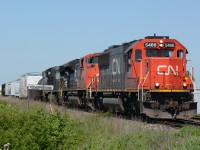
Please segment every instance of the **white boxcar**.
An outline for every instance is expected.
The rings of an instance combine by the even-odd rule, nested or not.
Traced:
[[[15,81],[12,81],[11,84],[11,96],[14,96],[15,94]]]
[[[197,103],[197,114],[200,114],[200,85],[196,84],[195,84],[194,88],[195,86],[194,95],[194,99]]]
[[[19,83],[20,79],[18,79],[16,80],[11,82],[11,96],[15,97],[19,97]]]
[[[37,85],[40,79],[42,79],[42,74],[37,72],[30,72],[32,73],[27,73],[21,76],[20,78],[19,95],[20,98],[28,98],[28,86],[31,85]]]
[[[11,82],[9,82],[5,84],[5,94],[6,96],[10,96],[11,94]]]
[[[20,79],[16,80],[15,81],[15,87],[14,92],[15,94],[14,95],[15,97],[19,97],[19,91]]]

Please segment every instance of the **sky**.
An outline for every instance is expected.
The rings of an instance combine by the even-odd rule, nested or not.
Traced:
[[[61,65],[71,60],[82,57],[90,53],[97,52],[101,52],[110,46],[143,38],[154,34],[159,35],[166,35],[178,40],[188,49],[188,59],[192,61],[191,66],[194,66],[196,83],[200,83],[200,7],[200,0],[195,0],[191,1],[185,0],[170,0],[166,1],[162,0],[112,0],[102,0],[98,1],[92,0],[29,0],[0,0],[0,76],[0,84],[18,79],[21,75],[30,72],[41,72],[51,67]]]

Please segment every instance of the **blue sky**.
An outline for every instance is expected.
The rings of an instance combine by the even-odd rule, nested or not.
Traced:
[[[99,1],[89,0],[34,0],[30,1],[26,0],[0,0],[0,53],[1,51],[0,64],[1,71],[0,78],[0,84],[17,79],[23,74],[29,72],[42,71],[50,67],[63,64],[73,59],[81,57],[89,53],[102,51],[108,47],[115,44],[119,44],[152,35],[155,33],[158,35],[167,35],[178,40],[187,47],[189,52],[188,59],[192,60],[192,64],[195,68],[195,76],[197,83],[200,83],[200,7],[200,1],[174,0],[163,1],[163,0],[142,1],[130,0],[103,0]]]

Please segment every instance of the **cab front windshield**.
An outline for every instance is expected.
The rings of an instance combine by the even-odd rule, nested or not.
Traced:
[[[97,64],[98,62],[98,58],[96,57],[90,57],[92,58],[87,58],[87,64]]]
[[[173,57],[173,51],[171,50],[154,50],[150,49],[152,50],[146,50],[146,56],[149,57]]]

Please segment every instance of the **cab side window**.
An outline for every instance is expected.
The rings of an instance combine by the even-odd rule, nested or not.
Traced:
[[[87,64],[94,64],[98,63],[98,61],[97,57],[90,57],[92,58],[87,58]]]
[[[132,60],[131,58],[132,54],[132,50],[130,50],[127,54],[127,59],[128,61],[126,67],[127,72],[131,72]]]
[[[135,52],[135,60],[137,61],[141,61],[142,59],[142,51],[139,49],[138,48]]]
[[[184,51],[182,50],[178,50],[177,53],[177,57],[182,58],[184,58]]]
[[[84,66],[84,58],[80,60],[80,68],[83,68]]]

